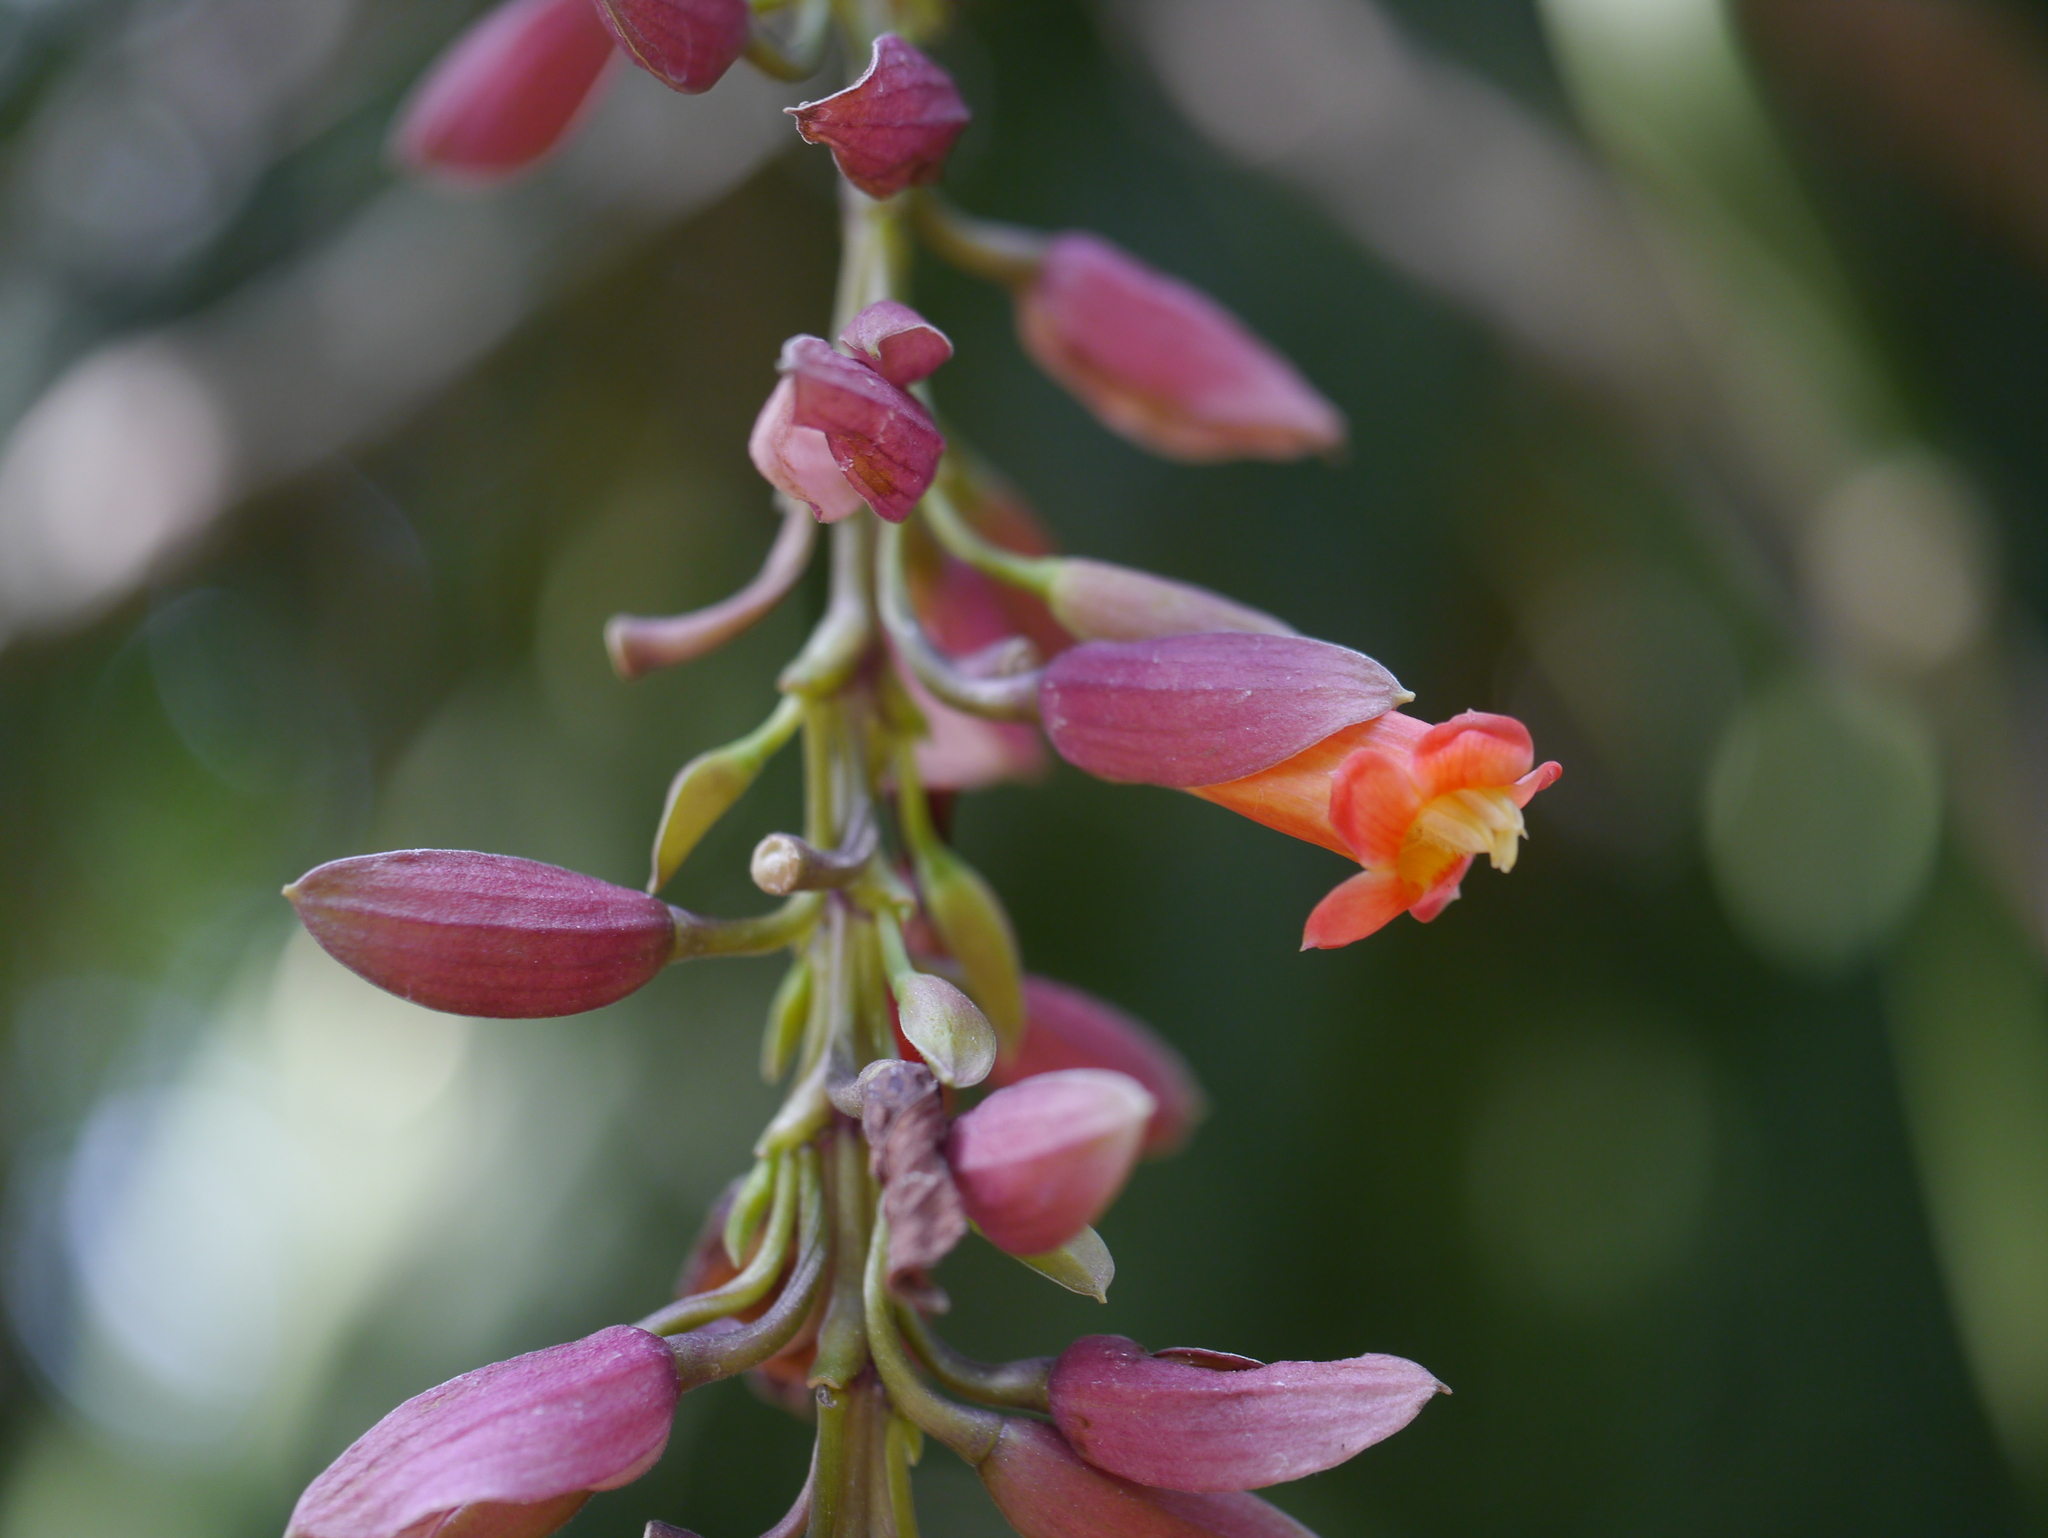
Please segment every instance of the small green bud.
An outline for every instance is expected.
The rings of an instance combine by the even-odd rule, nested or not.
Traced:
[[[785,975],[769,1007],[763,1039],[761,1069],[765,1081],[771,1084],[779,1082],[787,1072],[801,1042],[808,1023],[813,993],[813,970],[808,959],[800,957]]]
[[[772,755],[786,744],[802,721],[801,704],[787,698],[763,726],[744,738],[702,754],[685,765],[672,782],[658,826],[654,847],[649,892],[661,891],[702,837],[747,791]]]
[[[997,1033],[988,1019],[963,992],[943,978],[908,970],[891,977],[902,1032],[941,1083],[960,1089],[982,1083],[994,1066],[999,1048]]]
[[[1054,1250],[1037,1255],[1017,1257],[1026,1265],[1070,1291],[1106,1304],[1108,1287],[1114,1279],[1115,1265],[1107,1246],[1093,1228],[1089,1226]]]
[[[763,1159],[757,1161],[734,1195],[728,1209],[723,1235],[723,1246],[733,1266],[742,1266],[767,1214],[775,1192],[776,1162]]]

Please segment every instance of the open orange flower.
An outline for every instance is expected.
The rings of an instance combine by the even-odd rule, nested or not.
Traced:
[[[1338,731],[1275,766],[1230,782],[1193,788],[1193,793],[1276,829],[1357,859],[1365,869],[1333,890],[1309,915],[1302,948],[1339,948],[1375,932],[1404,911],[1427,923],[1459,896],[1460,883],[1476,855],[1485,854],[1496,870],[1512,870],[1524,829],[1522,810],[1536,793],[1555,782],[1563,770],[1553,761],[1534,768],[1533,743],[1525,726],[1510,717],[1470,711],[1434,726],[1393,711]]]

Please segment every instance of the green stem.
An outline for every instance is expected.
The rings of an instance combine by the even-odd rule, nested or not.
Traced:
[[[1011,288],[1031,280],[1041,267],[1052,238],[1041,231],[972,217],[951,206],[935,193],[924,191],[913,195],[911,212],[918,234],[935,255],[971,274]]]
[[[795,1224],[799,1181],[794,1156],[785,1154],[777,1159],[773,1203],[766,1232],[747,1265],[733,1279],[719,1287],[678,1300],[641,1321],[639,1327],[660,1336],[682,1334],[752,1306],[763,1297],[784,1266]]]
[[[864,1283],[868,1343],[875,1365],[899,1413],[928,1434],[940,1440],[969,1463],[979,1465],[994,1449],[1002,1427],[1001,1416],[953,1403],[934,1393],[918,1376],[894,1324],[892,1302],[886,1286],[887,1220],[878,1217],[869,1244]]]
[[[874,623],[869,591],[873,554],[873,518],[862,513],[839,522],[832,529],[830,598],[825,612],[799,655],[785,668],[777,683],[784,692],[819,700],[841,693],[846,687],[874,640]],[[836,841],[831,834],[814,836],[821,846]]]
[[[795,21],[786,38],[777,39],[759,22],[759,12],[783,8],[790,0],[772,0],[767,4],[755,4],[756,18],[750,30],[745,56],[749,62],[774,78],[792,82],[807,80],[818,72],[830,37],[831,8],[828,0],[803,0]]]
[[[812,1371],[812,1380],[845,1392],[869,1362],[863,1290],[862,1267],[874,1203],[866,1162],[866,1147],[856,1126],[842,1121],[834,1131],[828,1153],[827,1181],[833,1212],[833,1290]]]
[[[967,523],[944,484],[954,473],[942,466],[941,475],[921,501],[919,511],[934,536],[949,553],[995,579],[1049,600],[1061,563],[1057,558],[1021,556],[989,542]]]
[[[937,649],[916,618],[909,596],[904,564],[903,529],[896,524],[882,529],[877,576],[877,601],[882,622],[903,661],[913,675],[941,702],[977,716],[996,720],[1029,721],[1037,719],[1039,675],[1037,671],[990,678],[969,676]]]
[[[901,1417],[891,1414],[885,1435],[886,1485],[894,1538],[919,1538],[909,1469],[917,1460],[919,1435],[915,1427]]]
[[[1049,1413],[1048,1380],[1053,1358],[1035,1358],[989,1365],[959,1352],[937,1335],[914,1309],[898,1306],[895,1317],[904,1338],[917,1357],[946,1389],[967,1398],[1002,1407]]]
[[[729,919],[701,916],[671,907],[675,928],[675,948],[670,960],[679,961],[715,956],[743,956],[772,954],[802,940],[815,925],[822,903],[821,893],[799,893],[768,914],[742,919]]]

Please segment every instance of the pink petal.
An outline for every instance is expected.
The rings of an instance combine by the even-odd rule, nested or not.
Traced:
[[[820,522],[836,522],[864,508],[865,502],[840,470],[823,432],[793,425],[796,384],[787,378],[779,381],[758,416],[748,442],[749,454],[756,468],[771,485],[811,507]]]
[[[939,179],[950,150],[971,117],[950,76],[932,60],[891,32],[876,39],[868,68],[855,83],[832,96],[785,110],[795,117],[800,135],[808,142],[830,145],[842,176],[870,197],[881,199]]]
[[[335,958],[376,985],[427,1008],[489,1018],[539,1018],[581,1013],[619,999],[650,982],[675,956],[676,912],[649,895],[536,861],[468,851],[414,850],[336,860],[309,872],[285,891],[312,937]]]
[[[968,1214],[996,1246],[1016,1255],[1036,1255],[1052,1250],[1093,1222],[1110,1204],[1127,1179],[1155,1107],[1151,1096],[1132,1077],[1100,1069],[1070,1069],[1039,1075],[995,1092],[955,1122],[948,1144],[948,1159]]]
[[[1429,923],[1461,895],[1461,884],[1472,863],[1473,856],[1465,856],[1452,865],[1409,910],[1412,917],[1423,923]]]
[[[679,1395],[675,1356],[664,1340],[629,1326],[616,1326],[585,1338],[475,1370],[409,1400],[372,1427],[306,1489],[293,1513],[286,1538],[394,1538],[441,1514],[490,1503],[516,1508],[475,1531],[496,1534],[542,1533],[517,1508],[551,1506],[563,1521],[581,1493],[618,1487],[640,1476],[658,1460],[665,1446]]]
[[[1054,239],[1040,271],[1020,294],[1017,315],[1020,338],[1027,352],[1113,430],[1166,457],[1200,462],[1244,458],[1290,459],[1335,449],[1346,440],[1342,415],[1291,366],[1207,295],[1144,264],[1117,246],[1092,234],[1069,232]]]
[[[1392,866],[1423,803],[1406,759],[1395,757],[1378,748],[1368,746],[1343,759],[1331,777],[1330,821],[1353,855],[1364,866]]]
[[[1145,1485],[1183,1491],[1243,1491],[1297,1479],[1335,1466],[1400,1430],[1442,1389],[1434,1377],[1411,1361],[1373,1354],[1332,1362],[1225,1363],[1225,1370],[1151,1354],[1124,1337],[1100,1335],[1078,1340],[1057,1359],[1048,1384],[1052,1414],[1074,1450],[1095,1467]]]
[[[1305,927],[1302,949],[1340,948],[1374,933],[1410,907],[1419,895],[1390,871],[1366,871],[1340,884],[1321,900],[1311,914]]]
[[[838,468],[878,515],[896,523],[905,519],[934,479],[945,442],[922,405],[867,365],[834,350],[820,338],[799,336],[786,344],[778,367],[796,384],[792,420],[798,426],[823,432]]]
[[[1082,1460],[1054,1428],[1032,1421],[1005,1420],[995,1448],[977,1469],[1004,1518],[1024,1538],[1314,1538],[1308,1529],[1260,1498],[1246,1493],[1184,1493],[1146,1487],[1097,1470]]]
[[[595,0],[604,23],[632,61],[678,92],[699,93],[709,90],[741,56],[748,40],[751,13],[747,0]]]
[[[840,342],[891,383],[903,388],[927,377],[951,357],[954,350],[950,340],[915,311],[895,300],[882,300],[863,309],[841,334]]]
[[[1466,712],[1432,728],[1414,749],[1414,775],[1425,799],[1461,789],[1503,788],[1528,772],[1533,761],[1533,746],[1527,728],[1515,718],[1478,712]]]
[[[1554,784],[1562,776],[1562,766],[1553,760],[1541,765],[1514,782],[1510,788],[1510,795],[1517,807],[1526,807],[1536,794]]]
[[[1074,1068],[1099,1068],[1126,1074],[1143,1086],[1155,1102],[1140,1151],[1146,1157],[1165,1155],[1181,1147],[1206,1110],[1205,1098],[1185,1059],[1158,1034],[1122,1010],[1079,989],[1034,975],[1024,978],[1027,1025],[1021,1046],[1008,1059],[1000,1059],[987,1084],[999,1088],[1047,1073]]]
[[[1065,652],[1049,665],[1040,697],[1042,720],[1060,756],[1101,779],[1189,788],[1237,780],[1279,763],[1343,728],[1386,713],[1403,697],[1398,682],[1374,660],[1342,647],[1302,637],[1251,633],[1181,635],[1136,643],[1087,643]]]
[[[558,146],[582,115],[614,54],[613,42],[589,0],[508,0],[473,24],[432,64],[402,110],[391,140],[391,154],[408,168],[474,182],[496,181],[534,165]]]

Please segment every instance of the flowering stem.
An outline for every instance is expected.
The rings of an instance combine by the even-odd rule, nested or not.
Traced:
[[[912,194],[910,210],[920,236],[931,250],[945,260],[971,274],[1010,288],[1028,281],[1039,271],[1051,238],[1038,231],[966,215],[934,193],[926,190]]]
[[[768,914],[742,919],[712,918],[675,909],[675,948],[671,959],[678,961],[713,956],[767,955],[800,941],[816,922],[822,901],[817,893],[799,893]]]
[[[919,509],[932,533],[949,553],[995,579],[1047,599],[1059,564],[1056,559],[1021,556],[988,542],[964,520],[945,485],[946,480],[963,478],[965,473],[954,468],[954,461],[950,458],[940,471],[941,479],[926,492]]]
[[[1053,1358],[1034,1358],[988,1365],[959,1352],[935,1333],[916,1310],[899,1305],[894,1316],[905,1342],[930,1372],[947,1390],[985,1404],[1049,1413],[1048,1380]]]
[[[681,1299],[643,1320],[640,1327],[658,1335],[683,1334],[706,1323],[750,1307],[763,1296],[784,1265],[795,1221],[799,1181],[796,1170],[800,1157],[784,1154],[776,1159],[773,1206],[766,1231],[751,1260],[734,1279],[717,1288]],[[807,1166],[813,1171],[808,1182],[816,1187],[815,1155]]]
[[[875,1365],[898,1411],[926,1433],[937,1438],[971,1464],[980,1464],[993,1449],[1001,1430],[1001,1417],[953,1403],[936,1394],[919,1378],[894,1324],[892,1302],[886,1283],[888,1236],[887,1219],[877,1219],[868,1250],[864,1287],[868,1338]]]
[[[941,702],[977,716],[996,720],[1029,721],[1037,719],[1039,675],[1036,671],[989,678],[970,676],[939,651],[919,623],[910,602],[904,565],[903,530],[892,524],[882,529],[877,578],[877,599],[882,622],[903,661],[915,677]]]

